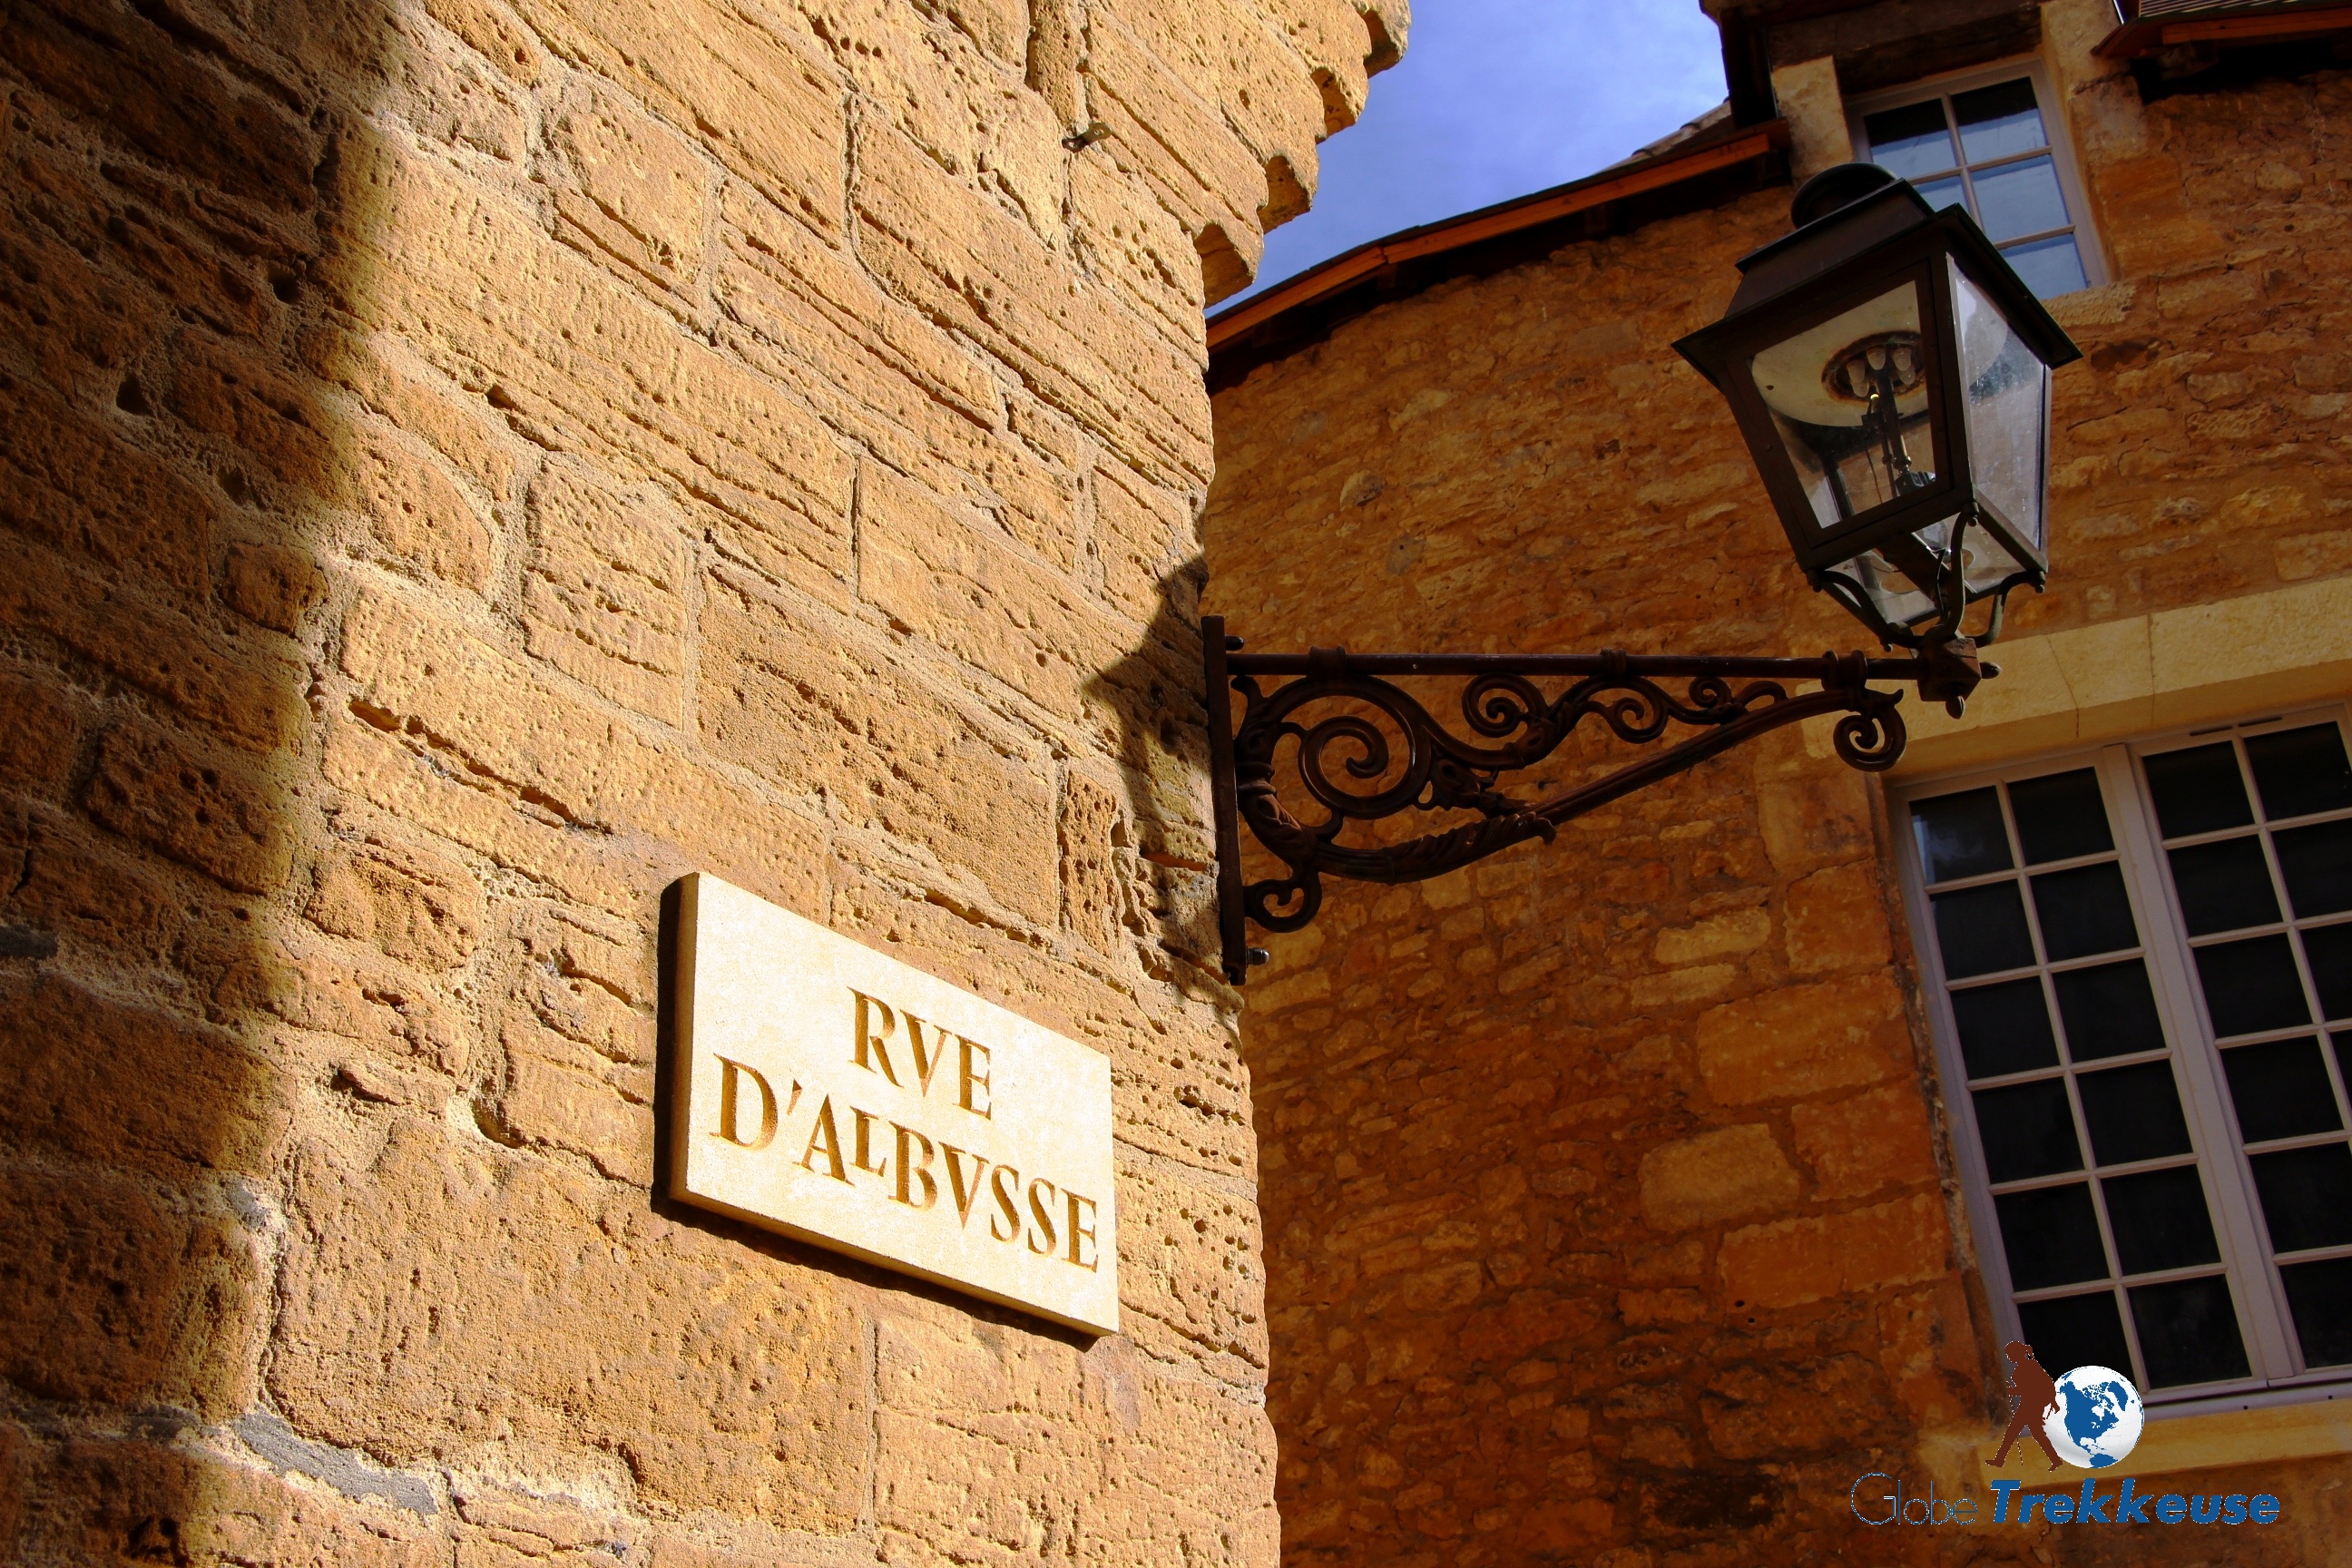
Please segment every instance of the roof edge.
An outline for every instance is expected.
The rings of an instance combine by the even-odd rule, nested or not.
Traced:
[[[1656,191],[1760,157],[1787,152],[1790,134],[1785,120],[1748,126],[1723,125],[1650,156],[1616,164],[1584,178],[1357,246],[1259,295],[1221,311],[1207,321],[1207,346],[1213,357],[1220,348],[1293,310],[1314,304],[1386,268],[1437,256],[1547,224],[1627,197]]]

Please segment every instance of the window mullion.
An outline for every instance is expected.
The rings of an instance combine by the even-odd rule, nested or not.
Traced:
[[[2153,806],[2127,746],[2104,747],[2099,763],[2103,781],[2113,788],[2125,876],[2147,920],[2142,939],[2186,1098],[2191,1133],[2254,1377],[2273,1382],[2301,1369],[2283,1285],[2272,1266],[2247,1158],[2231,1117],[2219,1052],[2207,1023],[2185,927],[2167,874]]]

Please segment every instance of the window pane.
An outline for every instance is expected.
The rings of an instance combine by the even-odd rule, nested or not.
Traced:
[[[2335,723],[2324,723],[2250,739],[2245,742],[2267,815],[2273,820],[2352,807],[2352,765],[2348,765],[2341,737]]]
[[[2058,1064],[2058,1054],[2041,984],[2037,979],[2028,978],[1950,994],[1950,999],[1966,1068],[1972,1079],[1992,1078]]]
[[[2102,1180],[2119,1265],[2125,1274],[2149,1273],[2219,1262],[2221,1256],[2195,1166],[2184,1166]]]
[[[2001,254],[2037,299],[2048,300],[2087,288],[2087,276],[2074,236],[2063,234],[2005,247]]]
[[[2225,1037],[2305,1024],[2311,1020],[2286,936],[2281,934],[2200,948],[2195,953],[2207,1009],[2216,1035]]]
[[[1966,157],[1972,163],[2029,152],[2049,145],[2030,79],[2021,79],[1954,95],[1952,104]]]
[[[2119,865],[2110,862],[2032,878],[2033,897],[2049,960],[2055,962],[2137,946],[2138,935]]]
[[[2150,1386],[2166,1387],[2244,1377],[2249,1369],[2225,1280],[2217,1277],[2133,1288],[2128,1293]]]
[[[2223,1051],[2223,1064],[2242,1137],[2250,1143],[2327,1131],[2343,1126],[2317,1038],[2263,1043]]]
[[[1935,895],[1932,900],[1939,944],[1948,977],[1954,979],[2025,966],[2035,962],[2019,890],[2012,881],[1964,891]]]
[[[2253,821],[2233,749],[2227,742],[2147,757],[2144,765],[2164,837],[2170,838],[2249,825]]]
[[[1905,178],[1953,169],[1958,162],[1939,100],[1930,100],[1870,115],[1864,118],[1864,129],[1873,161]]]
[[[2052,976],[2071,1059],[2080,1062],[2164,1047],[2166,1042],[2143,961],[2137,959]]]
[[[1931,884],[2011,868],[2012,861],[1995,789],[1988,787],[1913,803],[1913,826],[1927,879]]]
[[[1973,174],[1981,226],[1989,237],[2000,240],[2067,226],[2070,221],[2053,160],[2045,155]]]
[[[2295,916],[2304,919],[2352,909],[2352,819],[2280,831],[2273,837]]]
[[[2103,1165],[2116,1165],[2190,1152],[2192,1148],[2169,1062],[2156,1062],[2083,1075],[2076,1079],[2085,1123],[2096,1160]]]
[[[2063,1079],[2054,1079],[2005,1088],[1976,1091],[1972,1096],[1990,1181],[1999,1184],[2082,1169],[2082,1161]]]
[[[2018,1304],[2021,1337],[2034,1350],[2035,1357],[2054,1377],[2083,1364],[2101,1365],[2128,1373],[2132,1363],[2115,1295],[2110,1289],[2091,1294]]]
[[[2253,1155],[2250,1160],[2273,1251],[2284,1253],[2352,1242],[2352,1146],[2334,1143]]]
[[[2021,1291],[2109,1277],[2088,1184],[2080,1183],[2059,1187],[2031,1190],[1997,1196],[1994,1205],[2014,1288]]]
[[[2095,769],[2085,769],[2011,784],[2009,792],[2026,862],[2035,864],[2106,852],[2115,848]]]
[[[2280,1270],[2306,1363],[2313,1367],[2352,1363],[2352,1258],[2285,1266]]]
[[[2304,931],[2301,936],[2324,1016],[2330,1020],[2352,1018],[2352,924],[2343,924]]]
[[[2176,889],[2189,934],[2195,937],[2273,922],[2281,918],[2269,870],[2259,838],[2252,836],[2168,851]]]
[[[1917,182],[1916,188],[1931,207],[1939,210],[1950,207],[1967,208],[1967,195],[1962,180],[1955,175],[1950,177]]]

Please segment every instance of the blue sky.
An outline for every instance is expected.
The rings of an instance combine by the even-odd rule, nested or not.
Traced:
[[[1358,124],[1321,144],[1321,176],[1311,210],[1269,235],[1258,287],[1269,286],[1366,240],[1571,180],[1611,163],[1720,101],[1725,92],[1717,34],[1695,0],[1417,0],[1403,61],[1372,79],[1368,109]]]

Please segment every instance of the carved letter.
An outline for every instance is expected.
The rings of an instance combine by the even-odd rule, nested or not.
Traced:
[[[1052,1212],[1052,1201],[1056,1189],[1053,1184],[1040,1178],[1032,1181],[1028,1190],[1029,1203],[1034,1226],[1028,1238],[1029,1251],[1041,1256],[1052,1256],[1056,1248],[1057,1237]],[[1038,1231],[1043,1233],[1043,1246],[1039,1245]]]
[[[894,1014],[887,1005],[852,989],[856,1001],[854,1064],[868,1070],[876,1070],[868,1051],[879,1061],[879,1072],[895,1086],[899,1084],[887,1054],[885,1037],[895,1026]],[[879,1033],[875,1032],[870,1024],[870,1016],[879,1016]]]
[[[1018,1204],[1020,1174],[1017,1169],[1000,1165],[991,1181],[991,1188],[1001,1213],[991,1217],[990,1233],[994,1239],[1009,1243],[1018,1239],[1021,1228]],[[1008,1228],[999,1230],[998,1224],[1000,1217]]]
[[[776,1100],[772,1089],[761,1074],[749,1066],[720,1056],[721,1074],[718,1137],[749,1149],[765,1148],[776,1131],[778,1116]],[[761,1099],[760,1131],[755,1138],[747,1139],[740,1136],[738,1118],[739,1078],[748,1076]]]
[[[944,1154],[951,1194],[959,1212],[960,1223],[968,1226],[970,1212],[982,1188],[982,1177],[989,1164],[987,1160],[943,1142],[940,1146]],[[971,1180],[967,1188],[962,1166],[966,1160],[971,1161]]]
[[[811,1163],[821,1146],[826,1155],[829,1168],[824,1173],[845,1184],[850,1181],[844,1165],[839,1137],[829,1097],[822,1102],[806,1150],[800,1163],[803,1169],[814,1170]]]
[[[871,1113],[851,1107],[855,1121],[855,1150],[852,1163],[858,1169],[881,1177],[887,1173],[888,1163],[887,1158],[881,1165],[870,1164],[870,1128],[877,1119]]]
[[[932,1143],[926,1136],[893,1122],[897,1139],[898,1180],[896,1200],[919,1209],[928,1209],[937,1199],[937,1183],[928,1167],[934,1152]],[[910,1184],[919,1181],[921,1190],[920,1201],[916,1201],[910,1194]],[[910,1158],[909,1143],[920,1145],[921,1155],[919,1161]]]
[[[1094,1201],[1081,1196],[1073,1191],[1066,1190],[1068,1249],[1064,1261],[1091,1271],[1096,1271],[1099,1256],[1081,1258],[1081,1241],[1095,1242],[1096,1234],[1090,1223],[1097,1206]],[[1087,1213],[1087,1225],[1082,1226],[1080,1210],[1082,1205]]]
[[[988,1099],[990,1085],[989,1068],[990,1049],[971,1040],[959,1037],[960,1054],[960,1080],[959,1103],[961,1108],[992,1121],[992,1110]],[[982,1092],[980,1103],[974,1103],[973,1089],[976,1085]],[[981,1058],[982,1071],[974,1071],[974,1055]]]
[[[918,1074],[920,1092],[927,1098],[929,1086],[937,1069],[947,1054],[947,1043],[951,1037],[946,1030],[931,1026],[935,1048],[927,1054],[924,1039],[925,1022],[909,1014],[905,1016]]]

